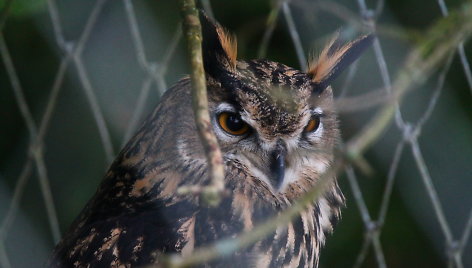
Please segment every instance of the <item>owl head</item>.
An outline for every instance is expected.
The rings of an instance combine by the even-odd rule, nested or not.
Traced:
[[[372,41],[372,35],[368,35],[343,46],[335,36],[322,51],[317,59],[311,61],[307,72],[300,71],[280,63],[264,60],[237,60],[237,40],[218,24],[202,13],[203,56],[208,88],[208,92],[213,129],[219,141],[225,160],[231,168],[235,168],[260,182],[273,194],[297,195],[301,189],[308,189],[329,166],[333,158],[333,149],[339,136],[336,115],[333,109],[333,96],[330,84],[343,70],[359,57],[363,50],[369,46]]]

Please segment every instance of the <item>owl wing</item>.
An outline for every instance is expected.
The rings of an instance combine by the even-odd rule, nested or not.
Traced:
[[[191,133],[195,127],[193,123],[178,121],[180,125],[172,124],[175,114],[190,114],[189,79],[184,79],[164,95],[160,104],[144,123],[137,133],[125,147],[114,161],[97,191],[56,247],[48,263],[51,267],[83,267],[131,265],[135,266],[154,262],[162,252],[184,252],[188,241],[193,241],[192,234],[187,230],[193,227],[199,203],[191,197],[175,195],[176,189],[181,185],[194,183],[196,178],[203,180],[207,178],[205,162],[193,163],[182,160],[175,141],[183,133]],[[200,148],[189,148],[198,154]]]
[[[193,216],[182,217],[176,216],[191,208],[187,203],[183,202],[166,207],[163,203],[158,203],[152,208],[141,207],[131,212],[127,212],[117,216],[92,222],[78,227],[61,242],[56,249],[50,265],[56,267],[117,267],[121,265],[130,266],[138,266],[155,262],[161,252],[181,252],[187,241],[191,239],[179,223],[190,222],[194,220]]]

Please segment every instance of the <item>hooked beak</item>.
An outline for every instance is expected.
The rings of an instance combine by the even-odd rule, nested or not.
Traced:
[[[276,189],[279,189],[283,182],[285,174],[285,162],[287,151],[286,144],[282,140],[278,140],[275,149],[272,151],[271,156],[271,166],[270,164],[271,172],[271,178]]]

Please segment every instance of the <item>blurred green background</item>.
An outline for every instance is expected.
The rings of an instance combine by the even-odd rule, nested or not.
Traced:
[[[75,65],[70,63],[43,143],[44,159],[59,220],[60,230],[64,232],[94,192],[109,164],[90,106]],[[453,61],[437,105],[418,138],[421,150],[453,236],[457,239],[461,236],[472,206],[472,96],[457,55]],[[114,153],[118,152],[135,109],[147,73],[138,62],[124,1],[106,1],[84,47],[81,58],[111,136]],[[447,267],[447,245],[409,146],[403,151],[385,224],[381,236],[381,244],[388,267]],[[41,121],[61,61],[65,56],[55,37],[46,0],[14,0],[1,32],[8,48],[28,106],[37,125]],[[163,60],[179,26],[179,11],[176,1],[134,0],[133,4],[147,59],[159,68],[166,67],[165,84],[153,80],[143,108],[145,116],[158,102],[162,89],[171,85],[188,73],[184,44],[180,41],[167,66],[158,65]],[[25,186],[19,209],[12,226],[5,234],[4,251],[12,267],[36,267],[43,263],[54,246],[36,170],[33,165],[33,172]],[[377,18],[380,42],[390,77],[393,81],[418,36],[442,16],[437,1],[431,0],[388,0]],[[18,107],[7,70],[2,62],[0,69],[0,221],[4,221],[17,182],[29,154],[30,135]],[[363,23],[357,1],[324,1],[292,0],[290,6],[305,54],[319,52],[326,39],[339,28],[344,39],[352,39],[369,29],[354,27]],[[277,5],[277,1],[209,1],[215,18],[238,37],[238,58],[243,59],[256,58],[265,31],[269,14]],[[349,184],[343,174],[339,180],[348,201],[341,221],[322,252],[320,267],[352,267],[363,243],[365,230]],[[377,217],[395,147],[403,135],[393,124],[385,131],[385,135],[368,151],[366,158],[375,171],[372,176],[364,176],[356,170],[360,186],[372,218]],[[65,41],[74,47],[95,4],[96,0],[56,0]],[[345,96],[354,96],[382,88],[383,83],[374,52],[371,48],[361,59]],[[265,57],[293,67],[301,68],[284,17],[280,12]],[[424,112],[438,83],[438,73],[407,96],[400,107],[405,121],[415,123]],[[347,139],[359,131],[377,108],[355,112],[344,113],[340,115],[343,137]],[[464,267],[472,267],[472,241],[464,249]],[[339,95],[348,78],[347,72],[334,83],[335,94]],[[374,251],[370,250],[362,267],[377,267]],[[450,9],[458,8],[464,1],[446,1]],[[472,60],[472,46],[465,43],[466,53]],[[367,1],[367,7],[375,9],[378,1]],[[0,0],[0,8],[10,1]],[[0,260],[5,260],[0,244]]]

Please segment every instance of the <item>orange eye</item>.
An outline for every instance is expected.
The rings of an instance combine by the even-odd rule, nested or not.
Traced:
[[[318,128],[320,124],[320,117],[317,115],[313,115],[312,117],[306,126],[304,130],[304,132],[312,132],[318,129]]]
[[[223,112],[219,114],[218,113],[217,119],[220,126],[223,130],[232,135],[236,135],[237,136],[242,135],[248,132],[249,128],[249,126],[242,120],[238,114],[229,112]]]

